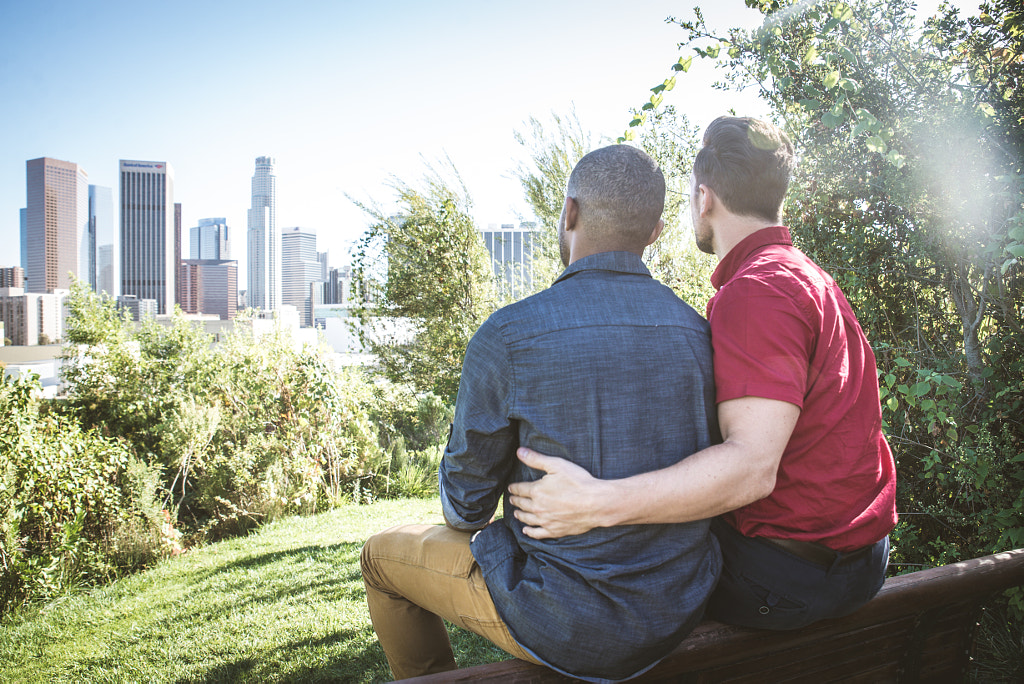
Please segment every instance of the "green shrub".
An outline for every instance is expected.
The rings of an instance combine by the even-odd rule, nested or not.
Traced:
[[[159,508],[155,498],[155,473],[138,460],[122,441],[84,431],[69,417],[53,411],[40,412],[34,392],[40,388],[36,379],[4,379],[0,380],[0,413],[6,417],[0,427],[0,613],[29,599],[47,599],[80,585],[104,581],[152,562],[162,554]]]

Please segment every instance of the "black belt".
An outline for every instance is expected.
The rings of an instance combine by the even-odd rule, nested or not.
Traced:
[[[780,539],[764,537],[760,538],[781,548],[798,557],[823,566],[829,567],[842,555],[843,560],[851,560],[872,548],[873,544],[848,553],[840,553],[819,543],[787,539]]]

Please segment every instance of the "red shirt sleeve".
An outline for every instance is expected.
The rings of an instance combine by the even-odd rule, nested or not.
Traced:
[[[717,402],[751,396],[784,401],[803,408],[807,384],[809,360],[813,347],[813,332],[808,323],[810,313],[801,311],[792,296],[787,296],[769,284],[755,278],[739,277],[729,283],[718,292],[709,304],[708,311],[712,334]]]

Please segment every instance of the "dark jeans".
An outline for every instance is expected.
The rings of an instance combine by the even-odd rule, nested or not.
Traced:
[[[763,539],[745,537],[721,519],[714,519],[711,528],[719,542],[724,562],[721,578],[712,596],[706,612],[707,616],[720,622],[758,628],[778,630],[796,629],[825,618],[839,617],[851,613],[871,599],[882,586],[888,561],[889,543],[888,536],[867,549],[847,554],[840,553],[831,565],[827,566],[806,560]]]

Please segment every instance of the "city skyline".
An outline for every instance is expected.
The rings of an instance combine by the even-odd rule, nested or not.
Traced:
[[[372,220],[348,198],[389,208],[395,197],[389,181],[395,176],[416,186],[430,164],[452,159],[472,197],[478,227],[532,219],[511,172],[526,157],[512,135],[532,116],[544,121],[574,110],[585,129],[612,139],[623,132],[631,115],[650,95],[650,87],[667,77],[686,32],[664,21],[667,16],[692,19],[691,5],[659,0],[623,5],[610,0],[481,4],[450,0],[429,4],[396,1],[388,3],[312,2],[299,7],[265,2],[202,3],[186,0],[169,8],[113,0],[97,6],[59,0],[10,5],[0,26],[0,81],[10,106],[0,111],[0,243],[10,246],[0,266],[18,265],[19,212],[26,204],[24,162],[45,156],[78,163],[97,186],[118,187],[118,159],[164,159],[175,167],[185,227],[209,216],[225,217],[229,226],[245,227],[253,159],[264,154],[277,159],[279,224],[313,227],[336,266]],[[718,74],[700,59],[665,99],[701,127],[730,109],[763,115],[752,93],[720,92],[710,87]],[[720,29],[758,26],[762,17],[738,0],[705,5],[709,25]],[[919,2],[922,13],[935,9],[937,0]],[[242,281],[245,257],[237,253]]]

